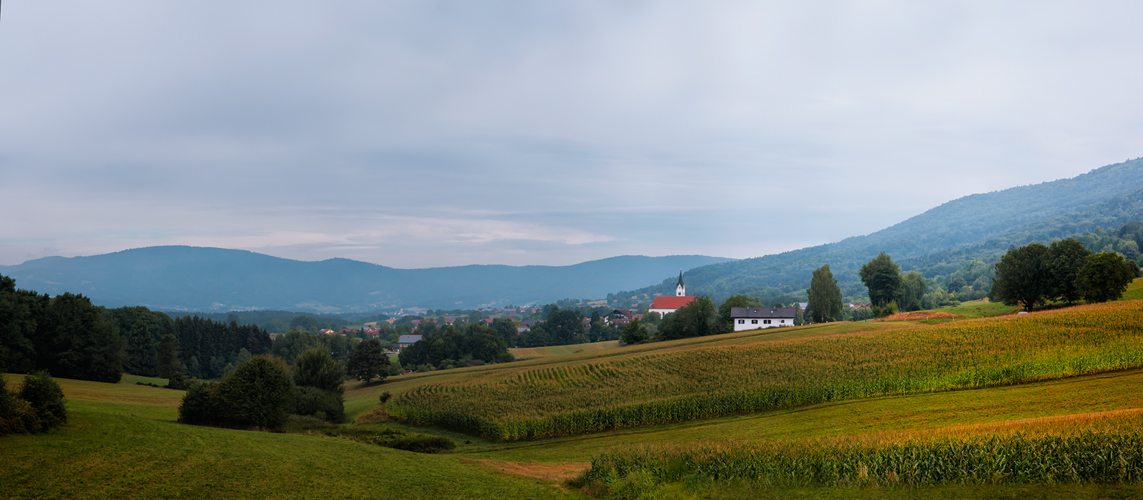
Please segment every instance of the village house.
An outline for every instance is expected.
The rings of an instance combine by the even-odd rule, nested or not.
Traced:
[[[397,344],[397,352],[399,352],[403,349],[421,340],[422,340],[422,335],[400,335]]]
[[[740,307],[733,307],[730,312],[735,331],[741,331],[784,326],[793,326],[797,311],[797,307],[783,308],[751,307],[744,308]]]

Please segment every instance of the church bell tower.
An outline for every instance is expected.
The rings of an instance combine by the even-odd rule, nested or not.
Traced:
[[[676,296],[680,297],[685,296],[685,286],[683,282],[681,268],[680,270],[679,279],[676,288]]]

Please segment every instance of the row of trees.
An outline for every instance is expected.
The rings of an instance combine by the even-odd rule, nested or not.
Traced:
[[[477,323],[469,323],[463,329],[450,324],[438,329],[434,328],[419,341],[403,349],[398,358],[401,366],[420,371],[432,369],[445,369],[464,366],[469,360],[481,360],[487,362],[510,362],[515,358],[507,351],[508,347],[503,338],[491,327]]]
[[[42,369],[57,377],[112,382],[117,382],[121,376],[124,344],[116,325],[103,318],[100,308],[94,306],[85,296],[67,293],[54,297],[30,291],[16,289],[14,279],[0,275],[0,369],[20,373]]]
[[[898,265],[886,253],[882,252],[879,255],[861,267],[859,273],[862,282],[867,288],[874,316],[881,317],[889,315],[899,311],[915,311],[923,308],[923,300],[927,287],[925,279],[918,273],[914,271],[902,274]]]
[[[218,382],[193,382],[179,408],[180,422],[191,424],[244,428],[279,429],[291,414],[314,417],[336,423],[344,421],[344,385],[347,375],[346,365],[333,358],[328,350],[320,345],[306,349],[294,359],[292,365],[275,356],[255,356],[245,361],[231,373]],[[388,360],[378,339],[372,339],[356,344],[348,358],[349,374],[360,380],[383,379],[388,373]]]
[[[1120,298],[1127,286],[1138,275],[1138,268],[1118,254],[1108,252],[1092,253],[1084,244],[1073,238],[1053,242],[1050,246],[1034,243],[1010,250],[995,266],[996,278],[993,283],[990,295],[991,299],[1010,305],[1018,305],[1028,312],[1037,306],[1052,301],[1061,301],[1070,305],[1082,299],[1088,302],[1102,302]]]

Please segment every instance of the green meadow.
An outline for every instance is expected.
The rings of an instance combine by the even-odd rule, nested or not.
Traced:
[[[397,421],[379,406],[378,396],[387,391],[398,396],[429,386],[444,385],[460,387],[513,377],[525,372],[572,373],[562,368],[593,363],[651,363],[654,359],[677,360],[702,351],[755,353],[871,337],[910,340],[982,330],[1002,332],[1016,345],[1049,345],[1076,356],[1104,351],[1033,336],[1053,336],[1061,324],[1078,338],[1104,338],[1128,347],[1143,334],[1143,301],[1008,316],[923,325],[900,322],[843,323],[733,334],[635,346],[587,346],[530,353],[531,359],[499,365],[405,375],[372,384],[351,383],[345,395],[349,423],[338,426],[289,424],[284,434],[182,425],[175,421],[182,392],[142,385],[160,380],[127,376],[118,384],[57,379],[68,398],[69,420],[62,428],[40,435],[0,437],[0,484],[6,498],[586,498],[955,498],[1126,498],[1143,496],[1139,483],[1036,483],[896,485],[874,482],[830,486],[787,484],[747,477],[716,479],[704,474],[660,475],[635,470],[610,482],[587,479],[592,463],[608,457],[660,457],[666,464],[682,456],[706,456],[727,451],[785,449],[813,450],[1018,437],[1032,439],[1073,436],[1088,432],[1125,435],[1143,426],[1143,365],[1069,371],[1017,383],[848,398],[727,416],[631,427],[549,439],[500,441],[438,428],[413,426]],[[422,433],[449,437],[457,448],[440,454],[418,454],[326,435],[328,429]],[[9,383],[15,387],[21,376],[8,374]]]

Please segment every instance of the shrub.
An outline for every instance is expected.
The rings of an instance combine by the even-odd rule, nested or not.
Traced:
[[[294,401],[293,389],[282,362],[259,356],[246,361],[230,376],[217,383],[192,383],[179,408],[180,422],[191,424],[244,427],[259,427],[265,429],[279,429],[286,420],[289,407]]]
[[[341,423],[345,419],[343,398],[339,393],[306,386],[296,386],[294,390],[294,414],[302,416],[311,416],[335,423]]]
[[[218,384],[206,382],[191,383],[186,393],[179,408],[179,421],[183,423],[202,425],[225,425],[227,421],[227,411],[225,403],[218,394]]]
[[[333,359],[328,350],[323,347],[312,347],[297,356],[294,365],[294,373],[293,380],[295,385],[315,388],[340,394],[344,392],[343,384],[346,376],[345,370],[339,362]]]
[[[67,415],[64,396],[61,388],[45,370],[39,370],[26,375],[19,391],[18,398],[27,401],[38,416],[42,425],[45,430],[59,426],[67,421]]]
[[[254,426],[266,429],[279,429],[286,420],[289,406],[293,399],[292,387],[284,366],[266,357],[259,356],[251,359],[239,367],[233,374],[222,381],[218,387],[218,394],[225,403],[230,423],[240,426]]]

